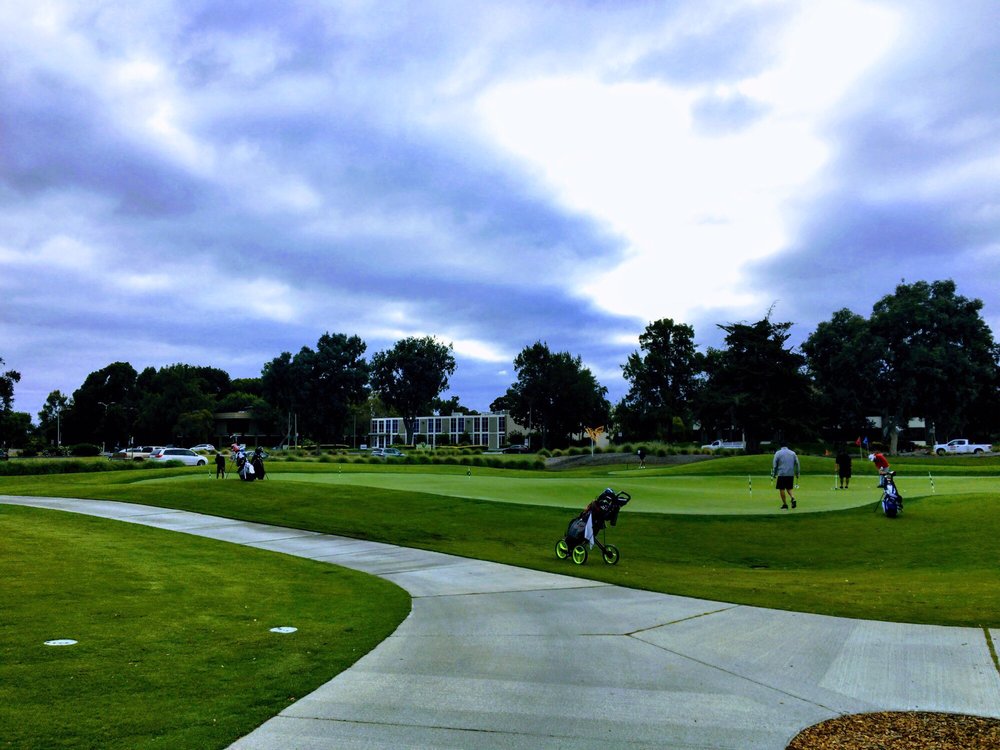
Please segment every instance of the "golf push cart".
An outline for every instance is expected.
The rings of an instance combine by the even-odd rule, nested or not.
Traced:
[[[578,515],[570,522],[565,535],[555,545],[556,556],[560,559],[566,559],[570,557],[575,564],[582,565],[588,560],[588,548],[597,545],[606,564],[615,565],[621,557],[618,548],[613,545],[603,543],[598,537],[598,533],[606,530],[606,525],[616,526],[619,510],[632,499],[629,493],[622,491],[616,492],[608,487]]]

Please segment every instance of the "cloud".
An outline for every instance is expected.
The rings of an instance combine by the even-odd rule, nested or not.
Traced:
[[[997,226],[997,40],[992,3],[973,0],[946,8],[930,1],[597,3],[479,3],[425,2],[267,4],[153,0],[108,5],[41,0],[0,6],[0,102],[0,356],[22,373],[16,408],[36,412],[50,389],[74,390],[90,372],[120,358],[140,368],[188,361],[251,377],[279,353],[313,345],[325,331],[360,335],[372,353],[424,331],[454,343],[459,364],[451,389],[481,410],[510,385],[512,356],[537,339],[581,357],[618,397],[624,391],[619,369],[647,322],[666,316],[694,325],[700,342],[714,343],[717,322],[759,318],[772,306],[804,333],[839,307],[867,308],[902,278],[952,276],[963,294],[986,300],[985,316],[996,326]]]

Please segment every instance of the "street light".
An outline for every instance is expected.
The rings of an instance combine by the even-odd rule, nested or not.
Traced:
[[[108,409],[110,405],[114,405],[118,402],[107,402],[99,401],[98,404],[104,406],[105,412],[104,417],[104,421],[102,425],[103,430],[102,431],[106,433],[106,425],[107,419]],[[105,436],[105,440],[102,441],[102,453],[105,452],[106,444],[106,434]]]

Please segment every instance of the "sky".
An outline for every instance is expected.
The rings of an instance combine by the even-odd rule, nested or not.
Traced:
[[[360,336],[370,356],[409,336],[431,336],[453,347],[457,365],[447,394],[482,412],[516,380],[513,358],[536,341],[581,358],[616,403],[628,390],[620,370],[648,323],[665,317],[693,326],[698,347],[722,346],[721,323],[792,321],[790,344],[798,344],[841,307],[865,316],[900,283],[954,279],[959,295],[983,300],[982,318],[1000,335],[1000,7],[995,0],[703,0],[615,1],[341,0],[8,0],[0,5],[0,358],[20,375],[13,408],[36,415],[54,389],[70,396],[90,373],[121,360],[140,370],[180,363],[221,368],[234,377],[258,377],[266,361],[315,345],[325,332]]]

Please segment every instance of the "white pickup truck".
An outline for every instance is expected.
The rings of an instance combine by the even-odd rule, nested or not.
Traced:
[[[966,439],[954,439],[944,444],[935,444],[932,451],[939,456],[950,454],[979,454],[992,451],[992,444],[975,444]]]
[[[700,447],[704,450],[744,450],[746,447],[746,443],[742,441],[733,441],[729,442],[720,440],[716,440],[709,444],[703,445]]]

